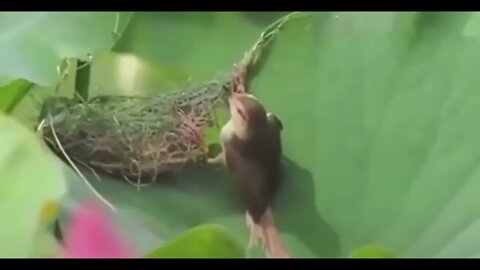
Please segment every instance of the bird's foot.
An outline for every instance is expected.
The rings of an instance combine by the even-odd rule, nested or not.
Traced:
[[[249,249],[249,250],[253,248],[254,244],[256,244],[255,237],[254,229],[254,224],[252,219],[250,215],[249,215],[247,211],[245,215],[246,220],[246,224],[248,229],[249,229],[249,239],[247,248]]]
[[[245,66],[241,65],[236,65],[233,72],[232,77],[232,94],[236,94],[247,93],[246,86],[246,81],[247,71]]]
[[[218,155],[212,158],[208,158],[207,160],[207,164],[212,165],[224,165],[224,154],[223,149]]]
[[[261,244],[262,248],[265,245],[266,241],[262,228],[257,224],[254,223],[253,220],[248,212],[245,214],[247,228],[249,229],[249,236],[248,249],[251,249],[255,245]]]

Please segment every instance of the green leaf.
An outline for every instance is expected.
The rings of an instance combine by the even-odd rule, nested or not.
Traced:
[[[394,258],[396,257],[393,253],[378,245],[372,244],[360,248],[354,251],[349,257],[352,258]]]
[[[310,202],[339,235],[340,257],[349,254],[354,248],[373,242],[388,247],[401,257],[467,257],[480,255],[479,237],[475,233],[480,215],[478,197],[480,190],[478,167],[480,148],[477,118],[480,108],[480,95],[477,90],[480,80],[475,69],[480,61],[479,40],[461,34],[471,14],[458,13],[324,13],[289,25],[279,38],[268,63],[255,84],[255,93],[282,119],[285,128],[284,141],[286,156],[310,172],[315,201]],[[296,216],[294,209],[305,209],[306,205],[299,204],[280,210],[286,219],[309,220]],[[295,177],[287,180],[299,185],[307,183],[305,178]],[[291,199],[285,193],[285,201]]]
[[[3,87],[0,87],[0,111],[6,113],[10,113],[15,107],[26,95],[31,88],[33,84],[23,79],[19,79],[14,81]]]
[[[146,56],[157,65],[191,75],[193,81],[200,82],[214,78],[220,72],[230,73],[234,64],[242,59],[246,51],[250,50],[267,26],[279,18],[281,14],[277,14],[273,17],[268,13],[185,13],[175,14],[159,13],[135,14],[128,29],[117,44],[117,51],[132,54],[144,61],[140,56]],[[226,227],[236,235],[242,245],[246,246],[249,235],[244,217],[244,208],[230,178],[224,169],[210,168],[200,168],[186,171],[172,178],[174,185],[156,184],[139,190],[122,179],[112,179],[103,175],[100,182],[89,172],[85,172],[93,186],[116,207],[118,214],[129,216],[139,224],[131,225],[131,237],[141,249],[153,248],[149,235],[153,234],[165,241],[171,241],[186,230],[205,223],[215,223]],[[329,257],[338,255],[338,236],[319,214],[314,204],[314,186],[311,174],[302,167],[291,162],[289,174],[295,179],[281,197],[274,210],[282,236],[295,257]],[[117,77],[124,77],[129,74],[136,74],[133,69],[125,73],[121,70],[111,69],[118,59],[104,58],[105,62],[96,61],[92,65],[92,84],[103,86],[96,90],[97,94],[114,94],[111,89],[118,89],[114,83]],[[74,202],[82,199],[85,187],[81,182],[72,180],[69,190]],[[145,94],[154,87],[129,87],[118,90],[117,94]],[[153,73],[164,80],[157,85],[165,86],[165,81],[179,80],[169,72]],[[248,255],[254,257],[264,257],[261,248],[257,248]],[[282,213],[276,214],[283,209],[292,212],[293,219]],[[130,68],[135,66],[135,61],[124,65]],[[64,214],[66,223],[68,214]],[[161,87],[154,91],[160,91]]]
[[[46,231],[43,231],[37,235],[33,244],[31,254],[27,257],[38,258],[52,258],[58,256],[58,252],[61,248],[58,242],[50,232]]]
[[[0,149],[0,215],[2,219],[0,226],[0,257],[26,257],[30,255],[34,246],[38,233],[50,218],[44,215],[44,204],[53,201],[59,201],[66,189],[63,177],[63,172],[59,163],[47,150],[36,136],[22,125],[10,118],[0,114]]]
[[[479,38],[474,35],[465,35],[464,30],[471,17],[469,13],[333,13],[314,13],[312,17],[300,19],[288,23],[279,35],[265,65],[252,85],[252,90],[271,111],[280,117],[284,125],[285,183],[274,206],[274,214],[283,238],[294,257],[346,257],[359,247],[372,243],[388,248],[399,257],[476,257],[480,252],[478,232],[480,212],[478,198],[480,184],[477,164],[480,156],[480,129],[477,124],[480,107],[479,77],[476,70],[480,60]],[[92,181],[97,189],[121,209],[128,209],[133,217],[162,239],[171,240],[182,231],[206,222],[223,224],[245,243],[248,237],[242,210],[230,179],[224,170],[198,170],[179,175],[174,187],[154,186],[138,191],[121,181]],[[256,39],[263,29],[237,13],[222,15],[189,15],[162,19],[176,22],[174,31],[163,28],[162,37],[165,41],[152,60],[187,71],[198,81],[210,79],[216,71],[228,71]],[[153,41],[138,33],[130,40],[140,44],[128,47],[155,55]],[[178,46],[166,46],[179,39]],[[156,15],[149,14],[152,26]],[[148,22],[141,27],[148,28]]]
[[[234,215],[241,212],[237,211],[235,205],[236,200],[231,199],[236,196],[231,189],[231,185],[226,177],[225,171],[213,170],[189,170],[173,179],[177,183],[173,186],[168,186],[164,184],[156,184],[139,190],[122,179],[115,179],[102,175],[100,181],[89,171],[82,170],[83,174],[89,179],[92,186],[110,202],[115,208],[115,215],[120,218],[118,222],[125,232],[130,233],[127,237],[133,245],[139,248],[141,252],[147,253],[158,247],[159,243],[171,241],[191,228],[207,223],[219,224],[227,227],[229,231],[233,231],[242,245],[246,244],[248,237],[243,214]],[[69,196],[64,199],[60,222],[66,225],[70,217],[70,213],[78,203],[92,197],[92,193],[81,180],[69,172],[68,184]]]
[[[146,255],[147,258],[244,258],[245,254],[244,250],[230,232],[223,227],[213,224],[206,224],[191,229],[170,242]]]
[[[478,36],[480,33],[480,13],[478,12],[473,12],[473,13],[466,25],[464,29],[463,34],[466,36]]]
[[[206,12],[155,12],[138,14],[133,17],[127,31],[115,47],[115,52],[133,52],[140,57],[188,72],[196,82],[212,79],[212,76],[219,72],[230,71],[234,64],[242,59],[246,51],[255,43],[264,27],[273,21],[258,23],[241,13],[221,12],[212,13]],[[195,40],[202,40],[202,42],[192,42]]]
[[[24,12],[1,12],[0,17],[0,39],[2,43],[0,50],[0,57],[3,61],[0,65],[0,85],[4,85],[15,79],[24,79],[43,86],[52,86],[58,82],[57,68],[65,58],[86,58],[88,54],[93,54],[100,50],[111,48],[128,23],[131,13],[101,12],[38,12],[34,13]]]

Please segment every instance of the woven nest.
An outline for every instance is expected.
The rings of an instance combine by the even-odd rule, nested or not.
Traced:
[[[43,103],[38,126],[43,138],[52,151],[65,161],[66,155],[74,163],[97,172],[123,178],[130,183],[139,186],[148,185],[181,168],[188,164],[198,164],[204,162],[207,152],[203,130],[216,125],[215,108],[226,107],[231,85],[230,80],[219,80],[200,85],[193,85],[181,90],[172,91],[148,97],[136,96],[97,96],[86,102],[78,102],[73,99],[61,98],[51,98]]]

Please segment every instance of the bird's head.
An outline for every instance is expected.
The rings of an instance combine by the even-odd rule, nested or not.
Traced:
[[[229,100],[231,116],[233,123],[234,129],[237,136],[243,139],[248,138],[257,132],[261,130],[267,126],[267,122],[266,111],[263,105],[259,102],[257,98],[250,94],[244,93],[233,93]]]

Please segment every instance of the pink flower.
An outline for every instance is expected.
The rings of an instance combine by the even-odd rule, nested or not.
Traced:
[[[96,204],[88,203],[79,206],[74,212],[70,226],[66,232],[65,239],[65,247],[62,256],[68,258],[128,258],[133,257],[133,251],[128,247],[127,243],[121,240],[114,227],[111,217]]]

